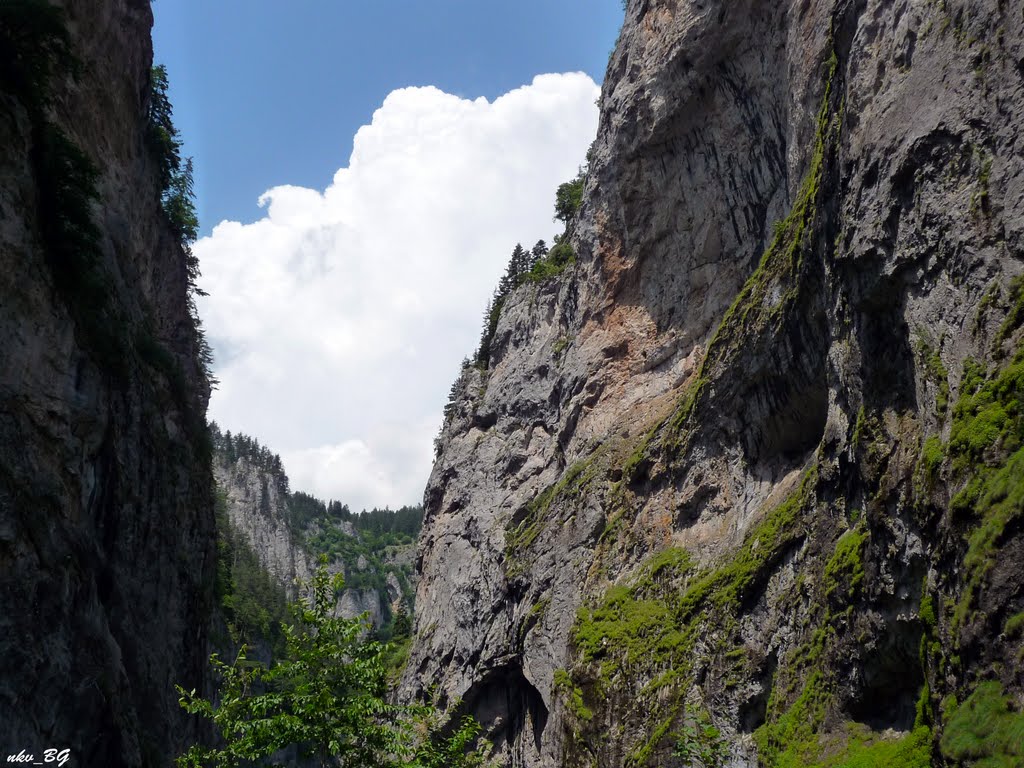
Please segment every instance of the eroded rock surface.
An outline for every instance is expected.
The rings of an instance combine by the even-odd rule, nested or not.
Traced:
[[[609,65],[582,213],[574,224],[577,264],[560,278],[517,288],[502,308],[488,369],[463,371],[426,493],[414,648],[405,677],[406,696],[435,689],[484,721],[507,766],[684,765],[692,734],[731,766],[814,764],[820,755],[898,747],[953,764],[964,757],[944,734],[963,725],[955,709],[988,677],[1020,708],[1020,613],[1024,606],[1019,558],[1022,545],[1021,288],[1024,194],[1019,128],[1024,80],[1020,2],[702,2],[633,0]]]

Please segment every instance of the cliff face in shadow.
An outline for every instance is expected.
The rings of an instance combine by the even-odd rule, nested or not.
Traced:
[[[576,266],[557,278],[521,286],[503,304],[486,371],[467,366],[457,384],[425,497],[415,643],[403,685],[409,698],[433,690],[486,723],[506,766],[868,765],[967,765],[978,759],[1019,761],[1022,693],[1024,433],[1022,364],[1024,192],[1018,119],[1024,105],[1021,3],[632,1],[608,69],[582,210],[573,225]]]
[[[66,1],[54,12],[43,2],[5,3],[0,10],[0,364],[0,709],[5,755],[68,747],[73,764],[118,766],[167,765],[196,735],[179,708],[173,683],[204,689],[208,649],[206,637],[213,605],[214,531],[212,471],[204,416],[210,388],[200,360],[200,339],[189,311],[187,257],[160,206],[161,179],[148,127],[152,12],[145,0]]]

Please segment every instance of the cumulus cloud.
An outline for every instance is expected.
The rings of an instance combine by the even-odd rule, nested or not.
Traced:
[[[575,174],[596,131],[598,87],[584,73],[545,75],[494,100],[466,100],[431,87],[394,90],[355,137],[351,157],[324,191],[281,184],[258,199],[265,215],[254,223],[223,222],[194,246],[203,270],[200,310],[213,347],[219,384],[209,414],[225,429],[249,433],[281,454],[294,488],[347,503],[354,509],[419,502],[432,460],[432,440],[439,427],[443,405],[461,360],[476,348],[484,307],[517,241],[527,246],[558,231],[551,219],[555,187]]]

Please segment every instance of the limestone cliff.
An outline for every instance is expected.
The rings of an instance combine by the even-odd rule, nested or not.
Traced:
[[[297,581],[308,582],[315,567],[314,556],[304,548],[290,525],[286,490],[277,482],[277,478],[261,469],[246,458],[241,458],[234,462],[227,462],[222,455],[217,455],[214,465],[217,487],[224,496],[229,523],[244,539],[256,554],[261,564],[287,592],[290,599],[295,599]]]
[[[631,0],[606,76],[582,209],[572,228],[576,265],[557,279],[521,285],[503,304],[486,371],[467,366],[458,382],[425,496],[415,643],[404,678],[408,696],[432,689],[485,722],[507,766],[853,765],[963,765],[986,757],[1020,765],[1022,714],[1024,403],[1024,180],[1019,118],[1024,106],[1023,4],[1014,0],[727,2]]]
[[[46,2],[3,3],[0,7],[0,328],[4,337],[0,359],[0,711],[3,755],[68,748],[72,765],[164,766],[197,736],[179,708],[174,683],[203,689],[208,650],[206,636],[213,601],[214,525],[210,454],[203,416],[210,389],[199,359],[199,337],[189,312],[187,257],[161,209],[159,169],[147,137],[147,100],[150,90],[152,13],[145,0],[67,0],[56,14]]]
[[[291,492],[289,479],[279,457],[247,435],[223,433],[213,424],[214,459],[213,464],[217,490],[226,518],[227,534],[243,542],[292,601],[298,596],[298,584],[309,582],[321,555],[328,555],[328,572],[343,574],[348,586],[337,598],[340,614],[350,619],[365,614],[375,629],[388,626],[401,605],[410,612],[414,584],[412,566],[415,537],[419,530],[420,510],[383,511],[357,516],[339,502],[326,503],[303,492]],[[379,531],[367,521],[375,514],[381,518]]]

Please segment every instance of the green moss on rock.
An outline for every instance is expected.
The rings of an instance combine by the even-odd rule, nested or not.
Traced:
[[[1018,768],[1024,764],[1024,715],[1015,701],[1006,695],[998,682],[988,681],[980,684],[961,706],[947,702],[948,709],[940,743],[942,753],[945,757],[965,763],[977,768]]]
[[[506,573],[511,576],[517,575],[525,569],[528,551],[548,522],[549,512],[552,505],[557,499],[578,498],[598,475],[599,469],[598,460],[600,449],[569,467],[557,482],[548,487],[527,505],[524,516],[518,523],[512,521],[506,529],[505,543],[506,565]]]

